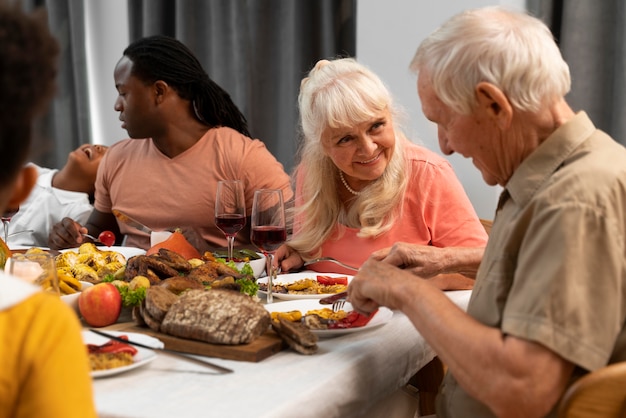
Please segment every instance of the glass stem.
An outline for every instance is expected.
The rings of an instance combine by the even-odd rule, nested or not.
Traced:
[[[9,222],[4,220],[3,220],[4,236],[4,241],[8,246],[7,240],[8,242],[8,236]]]
[[[232,261],[233,257],[234,247],[234,241],[235,237],[230,235],[227,236],[228,250],[228,261]]]
[[[273,263],[274,255],[271,253],[267,253],[266,258],[267,266],[266,264],[267,276],[268,279],[267,282],[268,289],[267,294],[267,303],[273,303],[273,283],[276,276],[276,272],[273,267]]]

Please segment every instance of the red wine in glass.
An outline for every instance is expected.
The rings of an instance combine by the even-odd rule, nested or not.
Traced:
[[[251,218],[251,230],[250,241],[266,255],[267,262],[266,266],[267,282],[267,303],[272,303],[273,299],[273,283],[276,277],[276,270],[273,266],[274,256],[274,252],[285,242],[287,237],[283,196],[281,190],[267,189],[255,190],[253,202]]]
[[[215,221],[216,225],[224,234],[229,235],[235,235],[245,226],[246,220],[244,215],[238,214],[224,214],[216,216]]]
[[[214,217],[214,221],[216,225],[224,234],[227,240],[228,252],[228,261],[233,259],[234,242],[236,234],[245,226],[246,220],[246,204],[244,192],[244,182],[237,180],[224,180],[218,182],[216,194]]]
[[[286,230],[284,227],[266,226],[258,226],[252,228],[251,235],[251,242],[263,252],[275,252],[286,240]]]

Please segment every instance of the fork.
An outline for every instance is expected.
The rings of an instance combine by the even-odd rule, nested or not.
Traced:
[[[358,268],[348,265],[338,260],[331,257],[320,257],[304,262],[303,266],[307,266],[313,264],[325,261],[332,262],[341,266],[345,268],[350,269],[354,271],[358,271]]]
[[[332,304],[332,310],[333,312],[337,312],[342,310],[346,302],[346,298],[342,298],[337,300]]]

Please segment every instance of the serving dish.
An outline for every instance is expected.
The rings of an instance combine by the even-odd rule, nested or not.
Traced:
[[[393,311],[385,307],[380,307],[372,319],[364,326],[360,327],[317,330],[310,330],[319,337],[333,337],[348,334],[368,331],[384,325],[390,321],[393,316]],[[294,300],[263,305],[270,312],[279,312],[300,311],[303,316],[309,311],[322,309],[331,307],[328,305],[321,305],[318,300],[310,299],[305,300]],[[343,310],[348,312],[353,310],[351,303],[345,303]]]

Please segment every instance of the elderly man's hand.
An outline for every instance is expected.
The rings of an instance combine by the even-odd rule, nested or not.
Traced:
[[[387,263],[379,261],[373,258],[369,258],[361,267],[357,273],[352,279],[348,288],[348,299],[354,308],[360,313],[367,314],[374,311],[380,306],[384,306],[390,309],[402,309],[402,298],[406,293],[407,288],[414,285],[410,282],[415,282],[413,275]]]
[[[474,277],[477,271],[484,252],[484,248],[449,247],[441,248],[432,246],[411,244],[399,242],[388,248],[377,251],[372,254],[371,258],[385,262],[409,271],[418,276],[427,279],[442,274],[450,274],[459,273],[469,277]]]

